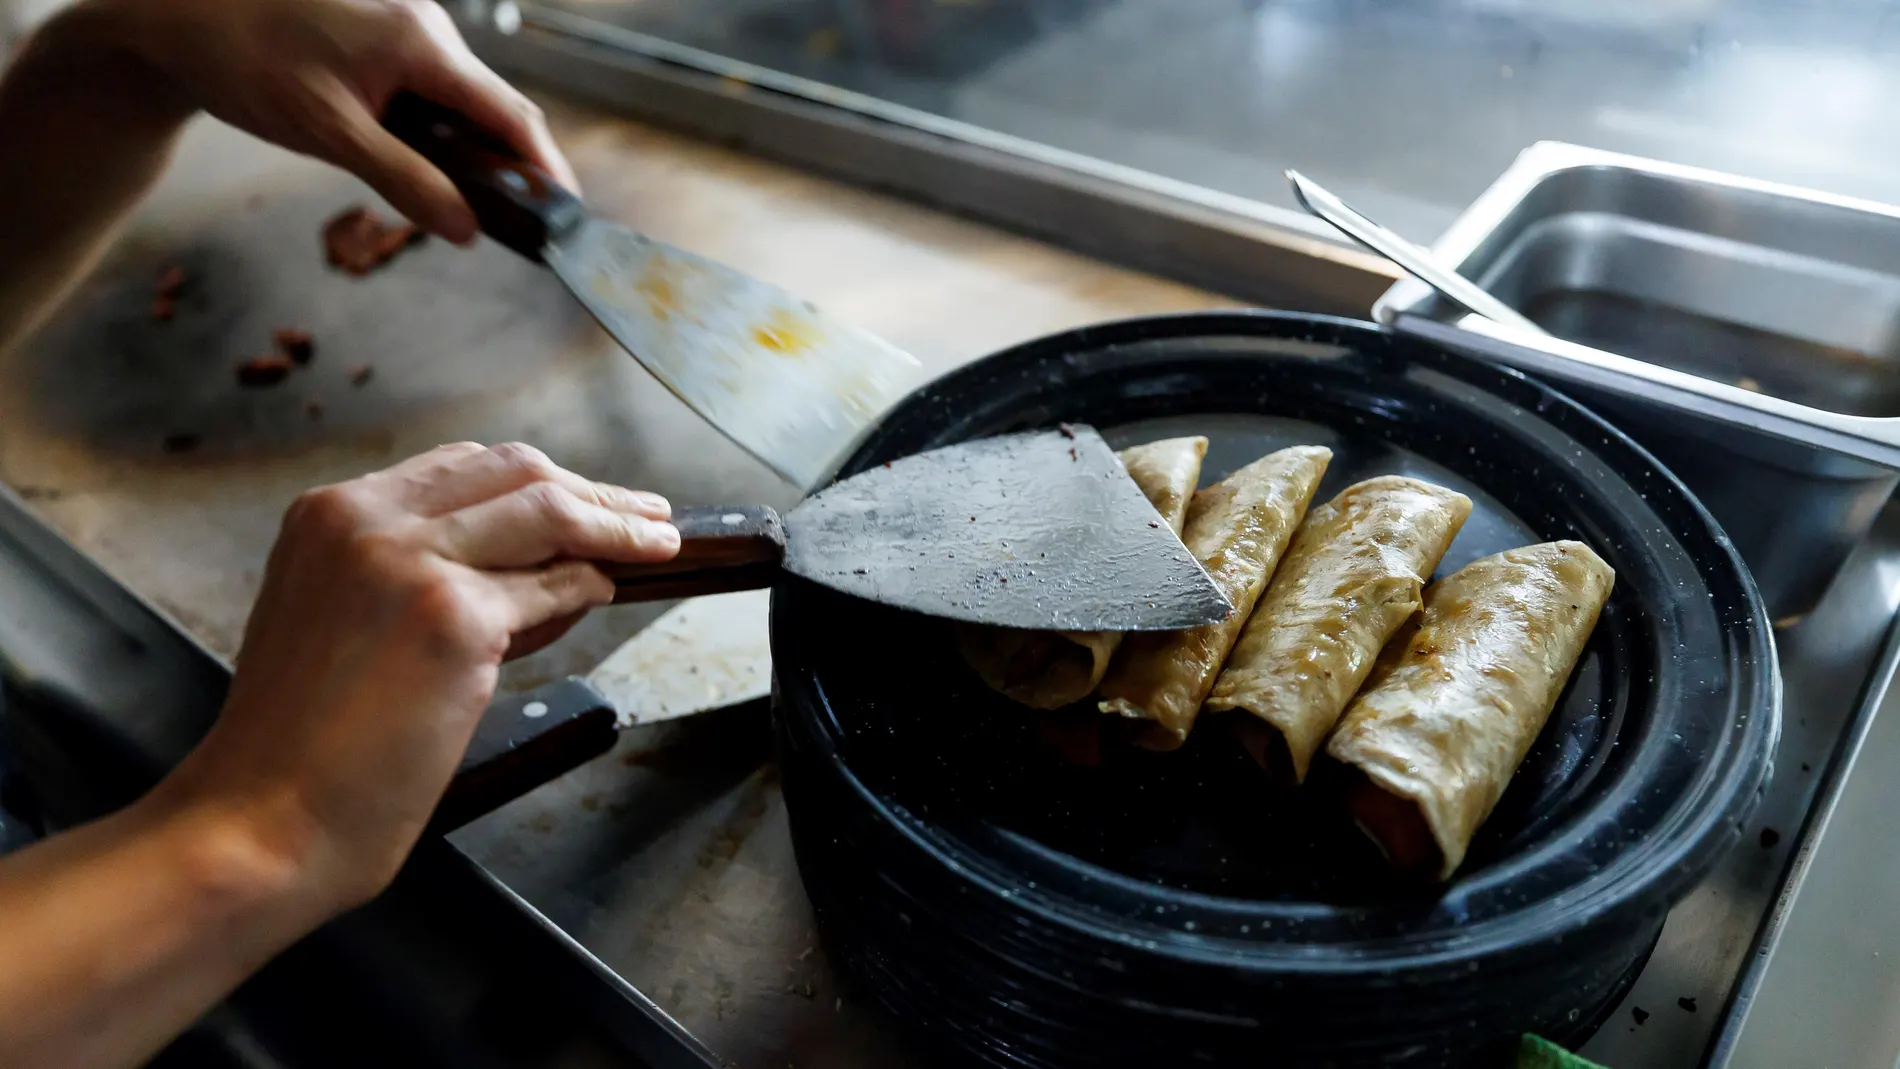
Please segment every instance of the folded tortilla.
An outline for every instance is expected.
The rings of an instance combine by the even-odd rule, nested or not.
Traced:
[[[1313,758],[1364,681],[1388,640],[1420,607],[1423,587],[1470,513],[1471,501],[1462,494],[1414,479],[1386,475],[1354,484],[1308,514],[1229,657],[1204,707],[1209,711],[1243,710],[1252,715],[1235,720],[1235,730],[1257,762],[1283,780],[1303,783]]]
[[[1332,456],[1324,447],[1293,447],[1265,456],[1195,495],[1189,506],[1182,539],[1236,609],[1225,621],[1188,630],[1131,635],[1122,645],[1099,689],[1102,712],[1154,722],[1142,741],[1153,749],[1175,749],[1186,739],[1206,695],[1299,524]]]
[[[1394,639],[1327,746],[1329,755],[1365,774],[1347,796],[1355,818],[1398,867],[1450,877],[1545,724],[1594,627],[1614,583],[1613,569],[1582,542],[1561,541],[1520,548],[1479,560],[1428,588],[1417,624]]]
[[[1101,680],[1122,637],[1120,632],[1090,631],[1041,631],[965,625],[957,628],[957,644],[965,660],[991,688],[1023,704],[1040,709],[1055,709],[1086,698]],[[1196,436],[1163,440],[1123,450],[1117,456],[1164,521],[1178,536],[1182,531],[1188,505],[1196,488],[1208,442],[1205,437]]]

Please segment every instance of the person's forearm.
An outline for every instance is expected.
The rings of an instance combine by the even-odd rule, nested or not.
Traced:
[[[135,205],[161,174],[190,111],[159,75],[120,46],[112,14],[85,4],[52,19],[29,40],[0,81],[0,244],[0,353],[31,331],[99,257]]]
[[[141,1064],[237,985],[245,976],[327,916],[331,906],[306,888],[296,844],[275,843],[246,815],[177,798],[164,786],[154,795],[113,816],[0,858],[0,1038],[0,1064],[10,1067],[131,1066]]]

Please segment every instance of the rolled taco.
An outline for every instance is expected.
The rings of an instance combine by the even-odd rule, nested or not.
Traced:
[[[1234,614],[1222,622],[1188,630],[1130,635],[1122,644],[1099,688],[1102,712],[1153,722],[1141,741],[1155,749],[1174,749],[1186,739],[1203,701],[1300,522],[1330,460],[1330,449],[1305,446],[1281,450],[1255,461],[1195,495],[1188,508],[1182,538],[1236,608]]]
[[[1041,631],[965,625],[957,628],[958,651],[989,687],[1019,702],[1038,709],[1054,709],[1087,697],[1100,682],[1123,635],[1118,632],[1090,631]],[[1163,440],[1123,450],[1117,455],[1164,522],[1179,536],[1199,478],[1208,439],[1197,436]]]
[[[1471,500],[1459,493],[1411,478],[1383,476],[1356,483],[1307,515],[1230,655],[1204,706],[1209,711],[1241,710],[1250,715],[1235,719],[1234,728],[1254,759],[1280,779],[1303,782],[1312,760],[1363,683],[1388,640],[1419,609],[1424,585],[1469,515]]]
[[[1479,560],[1427,588],[1418,622],[1393,640],[1326,747],[1329,755],[1364,774],[1346,794],[1355,819],[1398,867],[1449,878],[1462,862],[1476,832],[1496,804],[1548,718],[1594,628],[1614,583],[1614,570],[1581,542],[1561,541],[1519,548]]]

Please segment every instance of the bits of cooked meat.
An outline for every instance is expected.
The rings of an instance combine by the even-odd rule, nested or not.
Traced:
[[[273,335],[274,344],[278,352],[300,366],[308,366],[314,357],[314,342],[310,332],[292,328],[277,328]]]
[[[355,276],[366,275],[385,264],[403,249],[422,240],[427,235],[417,227],[407,222],[390,223],[368,208],[355,205],[326,221],[322,231],[328,263]]]
[[[237,365],[236,376],[240,385],[247,388],[263,388],[278,385],[288,377],[294,366],[288,356],[274,355],[253,357]]]
[[[167,322],[175,316],[177,309],[177,299],[184,287],[186,279],[183,269],[173,264],[162,271],[155,282],[151,311],[152,318],[159,322]]]

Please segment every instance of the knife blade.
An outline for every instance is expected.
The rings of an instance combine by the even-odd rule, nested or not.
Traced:
[[[884,412],[925,378],[917,359],[863,330],[824,316],[809,302],[721,264],[591,215],[581,201],[540,169],[459,114],[411,93],[400,93],[388,105],[383,125],[443,170],[469,201],[485,233],[518,253],[547,266],[614,339],[654,376],[711,425],[803,491],[819,487]]]
[[[871,468],[822,490],[781,518],[763,505],[676,509],[671,521],[681,531],[681,553],[665,564],[602,564],[625,600],[649,600],[763,587],[788,573],[868,601],[937,617],[993,626],[1055,630],[1147,631],[1194,627],[1225,619],[1233,608],[1202,566],[1158,515],[1104,440],[1091,428],[1070,425],[1059,430],[1005,435],[939,448]]]
[[[770,591],[756,590],[690,598],[667,611],[621,645],[588,674],[587,681],[615,706],[621,729],[662,722],[765,698],[771,693],[771,656],[768,630]]]

